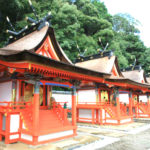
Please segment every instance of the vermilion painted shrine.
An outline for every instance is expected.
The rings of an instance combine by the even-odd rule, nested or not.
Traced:
[[[13,143],[19,141],[29,144],[36,145],[71,137],[77,135],[77,126],[76,122],[85,122],[102,125],[103,124],[111,124],[115,125],[130,123],[133,121],[133,117],[150,117],[150,99],[149,94],[150,90],[150,86],[143,73],[143,70],[126,70],[123,72],[120,71],[117,58],[112,52],[106,52],[91,56],[81,58],[77,60],[76,64],[72,63],[65,54],[56,40],[53,28],[49,27],[48,23],[42,24],[39,22],[15,36],[10,40],[7,46],[0,49],[0,132],[0,141],[4,136],[6,144]],[[72,89],[72,110],[71,108],[72,118],[71,122],[67,117],[67,113],[69,110],[63,107],[65,103],[51,102],[51,90],[53,86],[66,87]],[[135,76],[140,78],[136,79],[133,79]],[[132,75],[135,73],[140,75]]]

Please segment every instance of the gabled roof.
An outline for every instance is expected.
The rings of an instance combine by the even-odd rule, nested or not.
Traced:
[[[43,66],[42,72],[43,71],[44,72],[47,67],[51,70],[57,70],[59,75],[61,72],[65,72],[65,73],[67,77],[67,73],[75,79],[88,79],[95,82],[103,82],[100,80],[104,80],[104,76],[109,76],[110,74],[94,71],[89,70],[85,68],[81,68],[74,65],[68,58],[65,54],[56,40],[53,28],[52,28],[45,24],[46,25],[39,29],[40,24],[37,24],[31,27],[32,28],[27,29],[20,34],[13,37],[10,41],[8,45],[0,49],[0,67],[3,66],[12,68],[16,68],[15,67],[14,63],[22,65],[23,63],[26,64],[26,62],[32,66]],[[13,67],[8,65],[10,65],[13,64]],[[20,69],[23,66],[19,66]],[[38,70],[38,68],[35,69]],[[47,54],[46,56],[44,55]]]
[[[127,78],[121,77],[117,78],[119,77],[116,78],[114,77],[112,78],[107,78],[106,81],[111,82],[109,83],[116,85],[117,86],[121,86],[131,89],[129,88],[133,88],[134,85],[135,87],[135,88],[139,90],[144,90],[141,88],[148,88],[145,90],[150,90],[150,84],[144,83],[140,83],[138,82]],[[118,83],[120,84],[117,84]]]
[[[63,71],[66,75],[67,78],[68,73],[72,78],[74,75],[74,79],[78,79],[85,78],[89,79],[92,81],[101,82],[101,79],[104,79],[105,76],[109,76],[109,74],[100,73],[100,72],[93,71],[83,68],[77,67],[71,64],[68,64],[55,60],[49,58],[26,50],[14,54],[10,55],[0,55],[0,68],[4,66],[5,67],[16,68],[21,69],[25,69],[31,71],[32,66],[36,66],[36,71],[37,71],[39,75],[42,72],[40,71],[44,72],[48,69],[51,70],[50,72],[54,70],[57,70],[58,74],[58,77]],[[26,63],[27,64],[31,67],[26,67],[29,69],[27,69],[23,67]],[[38,70],[40,70],[38,67],[42,66],[42,70],[41,71]]]
[[[103,56],[102,54],[100,54],[94,55],[82,58],[81,58],[80,62],[79,59],[78,59],[76,64],[74,65],[78,66],[92,70],[100,72],[108,73],[112,75],[113,76],[119,76],[117,77],[121,76],[122,78],[122,74],[119,68],[118,61],[116,56],[112,55],[112,52],[104,52]]]
[[[142,89],[146,90],[150,88],[150,85],[145,83],[138,82],[131,79],[124,77],[119,68],[117,57],[111,54],[113,53],[109,52],[105,52],[103,55],[99,54],[90,56],[77,59],[77,63],[74,65],[78,66],[92,70],[99,72],[102,72],[111,74],[111,76],[107,76],[105,79],[106,83],[111,84],[112,84],[119,87],[119,86],[127,88],[134,88],[139,90]]]
[[[35,24],[37,25],[30,27],[32,28],[27,29],[20,35],[18,35],[12,38],[10,41],[8,45],[0,49],[0,54],[3,55],[9,55],[26,50],[29,51],[41,54],[42,55],[46,56],[59,61],[64,62],[68,64],[73,64],[65,54],[61,48],[59,44],[56,40],[55,35],[53,28],[52,28],[47,25],[46,25],[42,28],[40,30],[38,29],[39,25],[40,24]],[[45,55],[46,54],[48,55]]]
[[[146,79],[146,77],[144,71],[140,66],[136,66],[133,71],[132,68],[128,68],[121,73],[124,75],[124,77],[137,82],[142,83],[148,83]]]

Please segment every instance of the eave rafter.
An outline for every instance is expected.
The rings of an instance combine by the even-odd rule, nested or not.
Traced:
[[[150,91],[148,88],[149,87],[145,87],[138,85],[136,85],[127,83],[123,82],[125,83],[117,82],[106,81],[104,82],[110,85],[114,85],[120,87],[124,87],[125,89],[129,88],[137,90],[137,89],[142,91],[143,93],[148,92]]]
[[[35,64],[31,64],[31,69],[28,69],[29,72],[34,73],[40,73],[45,76],[56,77],[60,77],[65,79],[69,79],[72,78],[70,79],[86,80],[96,82],[101,82],[99,83],[103,82],[104,84],[104,79],[99,77],[94,77],[83,74],[81,74],[77,73],[64,70],[62,70],[52,67],[48,67],[40,65]]]
[[[72,72],[67,70],[63,70],[59,68],[49,67],[37,64],[35,64],[27,62],[7,62],[0,60],[0,65],[10,68],[14,69],[13,70],[13,71],[22,73],[27,72],[28,72],[32,73],[37,74],[37,73],[47,77],[60,77],[65,79],[69,79],[84,80],[91,81],[95,82],[104,83],[104,78],[100,77],[96,77],[92,76],[79,73],[75,72]]]

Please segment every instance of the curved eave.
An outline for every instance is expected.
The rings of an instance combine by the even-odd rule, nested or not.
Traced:
[[[71,60],[68,58],[60,46],[56,39],[54,29],[51,27],[49,27],[43,39],[42,40],[37,46],[30,50],[28,51],[34,52],[32,51],[36,52],[41,46],[47,37],[48,36],[49,36],[51,40],[54,47],[56,53],[59,58],[59,60],[68,64],[72,64]]]
[[[116,56],[115,61],[115,63],[118,73],[120,77],[123,77],[123,75],[119,67],[118,58]]]
[[[71,74],[81,75],[87,77],[91,78],[92,80],[91,76],[96,82],[102,82],[106,76],[109,76],[109,74],[106,74],[93,71],[86,69],[82,69],[84,68],[77,67],[73,65],[61,62],[48,58],[45,57],[38,54],[36,54],[32,52],[26,51],[22,51],[22,52],[15,54],[7,56],[5,55],[0,55],[0,60],[5,62],[14,63],[18,64],[24,62],[28,62],[32,65],[36,64],[42,66],[49,67],[59,70],[57,71],[62,70],[68,72]],[[14,66],[11,67],[15,67],[15,64]]]
[[[143,83],[148,84],[148,82],[146,78],[145,73],[143,69],[139,71],[140,70],[133,69],[135,70],[123,71],[122,73],[124,76],[126,78],[136,82],[137,80],[138,83],[142,83],[140,78],[141,75],[143,81],[145,81]],[[137,78],[134,78],[135,77]]]
[[[118,79],[120,78],[116,79],[112,79],[109,78],[105,79],[106,82],[110,84],[111,82],[113,85],[129,88],[136,88],[142,90],[142,89],[145,90],[150,90],[150,85],[149,84],[145,84],[134,81],[126,78],[124,78]]]
[[[23,34],[19,35],[11,40],[9,44],[5,47],[0,49],[0,50],[3,55],[7,55],[11,54],[16,53],[16,51],[20,52],[25,50],[33,52],[36,52],[42,45],[45,40],[46,40],[47,36],[51,37],[50,38],[55,51],[60,61],[70,64],[72,64],[72,63],[63,51],[56,39],[55,35],[54,30],[53,28],[48,26],[44,26],[43,28],[38,31],[38,26],[40,25],[36,24],[38,25],[33,26],[26,30]],[[23,44],[24,45],[28,42],[29,48],[26,46],[24,48]],[[39,41],[35,42],[37,38],[38,40]],[[29,45],[29,41],[30,41],[30,45]],[[33,43],[35,44],[32,44]]]

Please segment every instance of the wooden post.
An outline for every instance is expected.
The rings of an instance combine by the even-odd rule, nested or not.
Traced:
[[[100,104],[99,99],[99,87],[97,83],[96,86],[96,105],[99,105]],[[99,123],[99,115],[98,117],[99,113],[98,115],[98,109],[93,110],[96,111],[96,119],[95,123]]]
[[[46,85],[43,85],[43,106],[46,106]]]
[[[108,103],[110,103],[110,91],[106,91],[108,92]]]
[[[96,83],[95,95],[96,93],[96,104],[100,103],[99,102],[99,97],[98,92],[99,94],[98,89],[98,85]]]
[[[52,87],[48,85],[47,86],[47,106],[51,105],[50,104],[50,99],[52,95]]]
[[[99,112],[100,116],[99,115],[100,125],[103,125],[103,114],[104,116],[103,112],[103,108],[101,104],[101,89],[99,87],[98,91],[98,95],[100,106]]]
[[[117,110],[117,115],[118,119],[117,117],[118,120],[119,125],[120,123],[120,107],[119,94],[119,90],[117,88],[116,94],[116,98]]]
[[[79,122],[79,109],[77,107],[77,122]]]
[[[37,143],[38,134],[39,128],[39,108],[40,104],[39,99],[39,93],[40,83],[38,82],[36,82],[34,86],[34,91],[33,106],[33,142],[34,144]]]
[[[14,80],[12,80],[12,102],[16,102],[16,94],[17,86],[17,82],[14,78]]]
[[[77,131],[76,124],[76,88],[74,85],[72,93],[72,124],[74,127],[74,131],[73,129],[75,136],[76,134],[76,129]]]
[[[102,108],[99,109],[100,119],[100,125],[103,125],[103,116],[102,112],[103,114]]]
[[[129,94],[129,115],[133,116],[131,115],[133,115],[132,106],[133,101],[132,98],[132,91],[130,91]]]
[[[137,107],[136,117],[140,116],[139,115],[139,94],[137,94],[137,105],[136,109]]]
[[[150,96],[148,92],[147,95],[147,101],[148,113],[150,117]]]
[[[92,124],[96,123],[95,122],[95,111],[96,110],[92,109]]]
[[[22,86],[22,82],[23,81],[19,80],[19,96],[18,100],[20,103],[22,94],[22,89],[21,84]]]
[[[76,103],[78,106],[78,94],[79,96],[78,92],[79,93],[77,89],[76,94],[77,96],[76,100],[77,98],[77,103]]]
[[[22,82],[22,96],[24,96],[25,90],[25,84],[26,83]]]
[[[99,124],[99,112],[97,108],[96,111],[96,123]]]
[[[2,130],[3,118],[3,116],[1,112],[0,114],[0,133]],[[2,134],[0,134],[0,141],[2,141]]]
[[[5,135],[5,144],[9,144],[9,140],[10,132],[10,114],[8,112],[6,118],[6,122]]]
[[[98,95],[99,101],[101,104],[101,91],[99,87],[98,91]]]
[[[102,119],[103,115],[102,113],[104,112],[102,110],[103,108],[101,104],[101,90],[102,89],[98,88],[98,101],[100,105],[99,114],[98,118],[100,126],[101,125],[103,124],[103,117]]]

